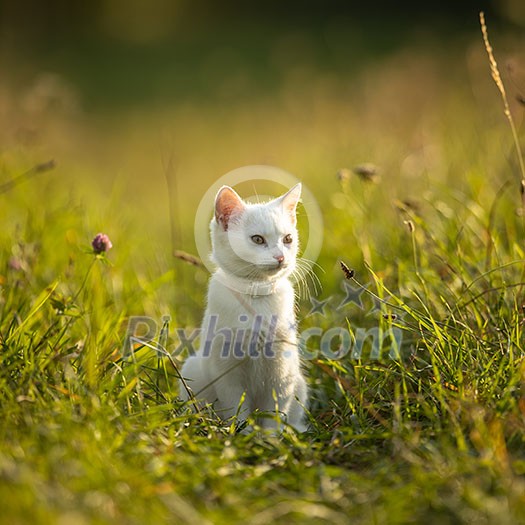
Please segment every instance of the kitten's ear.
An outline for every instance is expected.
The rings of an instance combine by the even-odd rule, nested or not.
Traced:
[[[293,187],[285,194],[277,199],[277,200],[287,213],[288,211],[294,225],[296,222],[296,211],[297,205],[300,199],[302,187],[300,182]]]
[[[223,227],[224,231],[228,231],[228,225],[231,218],[241,214],[245,207],[244,203],[238,194],[229,186],[223,186],[218,193],[215,200],[215,220]]]

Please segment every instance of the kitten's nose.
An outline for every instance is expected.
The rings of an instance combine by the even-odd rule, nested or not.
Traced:
[[[273,255],[274,259],[276,259],[280,266],[282,264],[284,260],[284,256],[282,255]]]

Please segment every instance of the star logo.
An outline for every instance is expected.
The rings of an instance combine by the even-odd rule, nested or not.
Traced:
[[[345,281],[343,281],[343,285],[345,293],[345,296],[340,304],[336,309],[340,309],[349,304],[353,304],[357,305],[360,309],[364,309],[363,302],[362,304],[361,296],[364,290],[363,288],[355,288]]]
[[[331,295],[330,297],[324,300],[320,300],[320,301],[313,297],[310,297],[310,300],[312,307],[305,317],[308,317],[317,314],[319,314],[325,317],[325,313],[324,309],[331,299]]]
[[[387,305],[386,304],[388,301],[389,297],[383,298],[376,297],[375,295],[369,294],[370,298],[372,302],[372,306],[368,312],[367,315],[372,315],[378,312],[380,313],[384,313]]]

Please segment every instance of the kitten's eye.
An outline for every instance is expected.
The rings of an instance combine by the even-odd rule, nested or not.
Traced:
[[[293,242],[293,238],[291,234],[287,234],[283,239],[283,243],[286,244],[291,244]]]
[[[265,240],[261,235],[254,235],[250,237],[254,243],[260,245],[265,244],[266,241]]]

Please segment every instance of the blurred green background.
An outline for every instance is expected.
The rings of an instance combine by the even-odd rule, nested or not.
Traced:
[[[406,3],[338,1],[330,2],[235,2],[163,0],[142,1],[107,0],[80,2],[23,0],[0,2],[0,104],[4,150],[13,143],[22,148],[40,147],[74,172],[87,159],[106,182],[118,176],[140,189],[145,178],[150,189],[161,171],[161,158],[174,152],[179,160],[180,176],[192,178],[191,192],[202,193],[209,180],[236,166],[260,162],[276,163],[295,171],[294,148],[306,155],[313,150],[342,150],[348,162],[374,156],[372,135],[408,132],[402,128],[418,126],[448,89],[455,90],[466,83],[479,84],[478,72],[486,78],[485,65],[476,63],[480,49],[478,11],[486,8],[493,31],[502,26],[507,34],[518,33],[524,22],[524,9],[520,0]],[[388,127],[374,128],[374,115],[384,115]],[[361,141],[352,136],[357,127]]]

